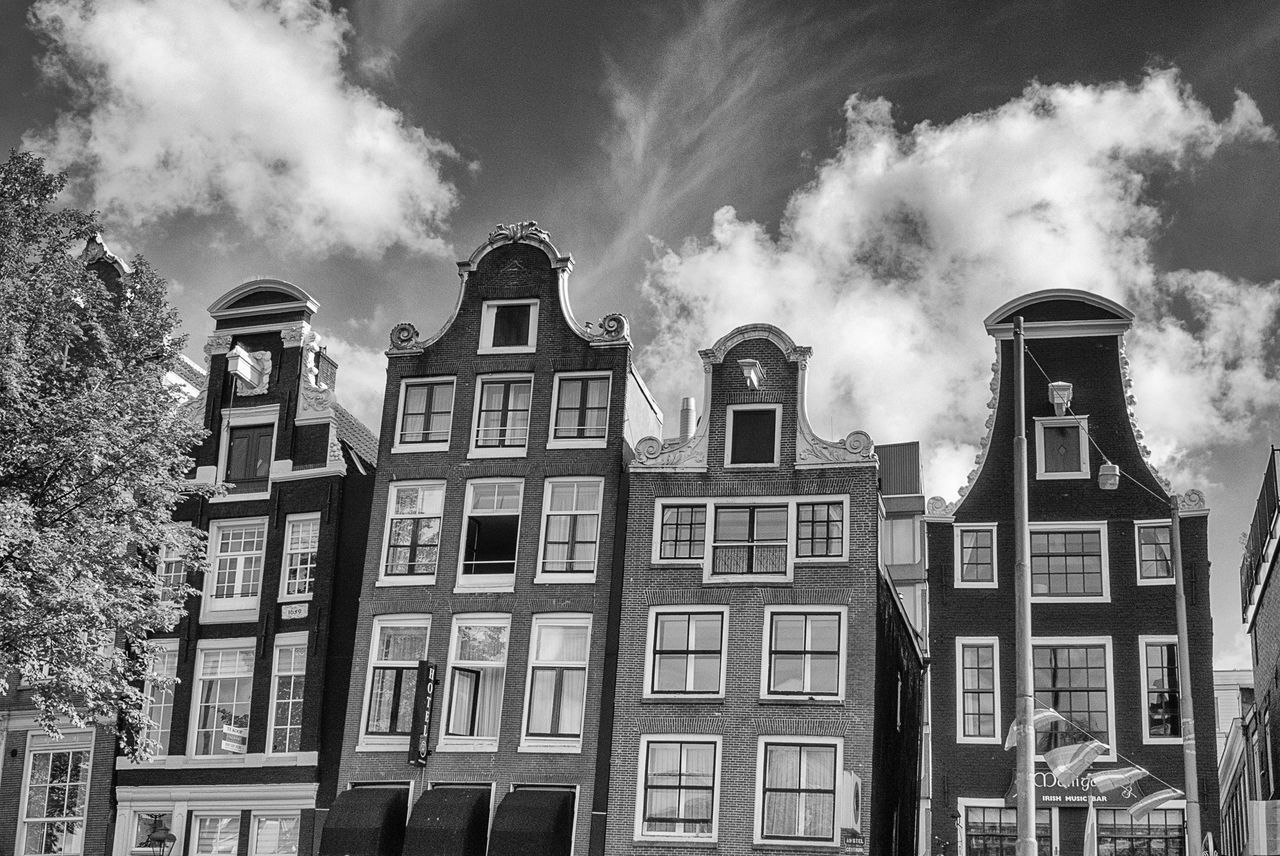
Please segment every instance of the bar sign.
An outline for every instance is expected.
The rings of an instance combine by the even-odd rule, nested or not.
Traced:
[[[431,727],[437,667],[435,663],[423,660],[418,665],[408,760],[409,765],[422,767],[426,765],[427,758],[430,753],[428,746],[428,737]]]

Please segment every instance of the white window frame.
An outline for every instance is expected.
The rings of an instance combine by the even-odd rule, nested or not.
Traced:
[[[408,669],[410,660],[377,660],[377,654],[382,628],[387,626],[402,627],[424,627],[427,631],[427,640],[422,659],[427,659],[430,649],[431,613],[392,613],[373,616],[362,697],[356,752],[408,751],[411,738],[410,734],[371,734],[367,733],[374,669],[380,665]],[[412,667],[416,669],[419,661],[412,661]]]
[[[156,554],[158,586],[165,597],[170,598],[181,586],[186,584],[188,570],[186,565],[185,556],[170,545],[165,544],[160,546]]]
[[[1185,798],[1181,799],[1171,799],[1159,805],[1157,810],[1182,811],[1184,819],[1184,833],[1182,837],[1184,854],[1191,854],[1196,852],[1196,848],[1188,841],[1185,826],[1187,807]],[[1123,807],[1099,805],[1097,809],[1117,809],[1123,811]],[[1100,825],[1094,836],[1100,835]],[[1056,809],[1055,811],[1055,832],[1056,830]]]
[[[125,852],[131,856],[153,856],[153,852],[149,846],[138,846],[138,823],[145,822],[151,826],[151,815],[168,814],[170,818],[168,826],[170,833],[174,834],[176,841],[183,841],[184,831],[181,825],[185,819],[174,803],[170,802],[162,806],[155,806],[153,811],[134,802],[122,815],[116,815],[126,819],[124,823],[117,822],[115,841],[117,845],[115,853]],[[124,847],[120,847],[122,835],[125,840]]]
[[[282,548],[278,602],[298,602],[311,600],[318,580],[319,572],[319,546],[321,530],[321,511],[286,515]],[[291,537],[294,526],[311,523],[316,524],[315,564],[312,568],[310,580],[310,592],[287,594]]]
[[[1171,573],[1168,578],[1142,578],[1141,573],[1142,560],[1140,535],[1143,528],[1166,528],[1170,530],[1170,536],[1172,540],[1172,522],[1170,518],[1162,519],[1134,520],[1134,563],[1136,584],[1140,586],[1173,586],[1175,582],[1175,571],[1172,565],[1172,553],[1170,557],[1170,565]]]
[[[83,813],[76,818],[81,825],[80,834],[80,851],[67,851],[68,856],[86,856],[85,843],[89,817],[91,789],[93,785],[94,741],[95,732],[91,729],[80,730],[64,729],[62,739],[51,738],[39,731],[29,731],[24,752],[16,828],[15,854],[25,854],[25,828],[28,821],[28,803],[33,759],[36,754],[46,753],[83,751],[88,753],[87,774],[83,783],[84,797]],[[56,819],[60,821],[73,820],[68,817]]]
[[[238,808],[217,811],[213,810],[199,810],[192,812],[191,817],[189,844],[192,856],[206,856],[198,851],[199,843],[200,820],[208,818],[223,818],[236,817],[237,846],[243,820],[242,813]]]
[[[726,424],[724,440],[724,468],[729,469],[744,469],[777,468],[780,464],[782,404],[744,404],[726,405]],[[766,411],[771,409],[774,413],[775,422],[773,458],[771,462],[735,464],[731,462],[732,452],[732,443],[735,418],[737,411]]]
[[[973,636],[971,637],[956,637],[955,642],[955,683],[956,695],[955,704],[956,742],[963,744],[1001,744],[1003,740],[1002,719],[1001,677],[999,636]],[[992,648],[993,658],[994,726],[992,737],[971,736],[964,733],[964,674],[963,651],[966,646],[988,646]]]
[[[721,795],[721,772],[723,764],[723,740],[720,734],[682,734],[661,733],[640,735],[637,769],[637,783],[633,841],[671,842],[718,842],[718,825],[721,813],[719,806]],[[652,743],[663,743],[668,742],[706,743],[714,745],[715,759],[713,771],[711,829],[710,836],[680,834],[646,833],[644,829],[644,819],[648,746]]]
[[[558,476],[545,479],[536,569],[534,580],[535,584],[588,584],[595,583],[601,562],[601,546],[605,500],[605,486],[603,477],[587,476]],[[547,572],[543,570],[549,517],[552,513],[550,506],[551,494],[553,485],[565,483],[595,483],[599,490],[599,505],[595,513],[597,517],[595,548],[595,559],[591,572]],[[554,512],[558,514],[590,514],[574,510],[570,512]]]
[[[257,638],[253,637],[239,637],[228,639],[202,639],[198,641],[192,683],[192,689],[188,721],[186,753],[188,758],[207,758],[222,757],[227,753],[213,753],[197,755],[196,751],[202,678],[201,673],[205,656],[208,652],[218,650],[243,650],[256,651]],[[253,698],[252,691],[254,678],[257,670],[256,664],[248,676],[250,683],[249,712],[249,727],[252,728]],[[246,746],[246,756],[251,748]]]
[[[589,682],[592,678],[590,667],[590,656],[593,649],[592,640],[592,615],[588,613],[540,613],[532,616],[525,680],[525,689],[521,723],[521,738],[517,752],[567,753],[581,753],[583,734],[587,726],[587,702],[590,697]],[[579,735],[567,737],[535,736],[528,733],[530,708],[532,703],[533,683],[533,671],[536,666],[567,665],[576,669],[579,664],[575,661],[535,661],[537,633],[540,625],[585,628],[587,633],[587,654],[580,664],[583,672],[583,717]]]
[[[1031,602],[1035,604],[1042,603],[1111,603],[1110,579],[1111,573],[1109,551],[1109,521],[1078,521],[1056,522],[1043,521],[1029,523],[1029,529],[1031,533],[1050,532],[1098,532],[1100,539],[1101,582],[1101,594],[1085,596],[1043,594],[1032,594]],[[1028,564],[1027,573],[1032,574],[1031,565],[1032,557],[1029,553],[1027,560]]]
[[[994,589],[999,588],[999,567],[997,543],[998,531],[998,523],[953,524],[953,588]],[[991,536],[992,564],[992,578],[991,582],[973,581],[962,580],[962,570],[963,560],[962,549],[963,533],[972,531],[989,531]]]
[[[453,419],[457,403],[457,389],[456,376],[440,376],[436,377],[417,377],[401,379],[392,442],[391,453],[396,454],[407,453],[448,451],[452,437]],[[444,441],[425,442],[402,442],[401,437],[408,388],[416,386],[448,386],[451,390],[451,406],[449,412],[449,433]]]
[[[851,796],[844,791],[844,738],[773,734],[758,736],[756,750],[756,766],[754,802],[753,844],[767,846],[834,846],[840,843],[843,801]],[[768,838],[764,836],[763,804],[765,777],[765,748],[771,744],[777,744],[834,747],[835,759],[833,771],[834,800],[832,820],[832,835],[826,839]]]
[[[271,531],[268,517],[249,517],[219,519],[210,521],[208,539],[208,566],[204,574],[203,593],[201,599],[200,620],[201,624],[251,622],[256,622],[259,617],[266,572],[265,559]],[[261,566],[259,570],[258,593],[253,599],[253,605],[227,609],[216,608],[213,594],[217,576],[218,543],[222,529],[236,527],[248,527],[260,524],[263,534],[263,548],[259,556]],[[238,567],[237,576],[238,581],[244,569]]]
[[[885,516],[881,507],[881,512],[878,517],[879,555],[880,563],[886,567],[891,566],[917,565],[921,562],[922,544],[920,518],[914,515],[908,517],[900,516]],[[897,543],[896,537],[892,535],[895,524],[909,524],[911,529],[912,560],[905,562],[896,562],[890,561],[891,557],[886,550],[886,544],[890,542]]]
[[[301,838],[302,825],[300,811],[278,811],[265,809],[260,811],[252,811],[249,829],[249,856],[263,856],[257,849],[257,834],[259,821],[270,819],[291,818],[296,822],[299,836]]]
[[[526,457],[533,438],[533,420],[534,414],[533,399],[536,387],[534,374],[526,372],[511,372],[479,375],[475,376],[469,439],[468,458],[515,458]],[[480,414],[484,387],[489,382],[503,382],[526,381],[530,389],[530,405],[526,441],[523,446],[493,447],[476,445],[480,428]]]
[[[727,644],[729,607],[725,605],[690,604],[654,606],[649,609],[646,629],[643,698],[656,700],[707,699],[723,699],[725,694],[727,659]],[[657,693],[653,691],[653,682],[656,675],[654,668],[655,648],[657,639],[656,628],[659,617],[672,614],[716,614],[721,615],[719,689],[713,693],[690,691]]]
[[[1108,745],[1107,751],[1095,760],[1102,762],[1118,761],[1116,750],[1117,737],[1115,696],[1116,692],[1116,674],[1114,666],[1112,636],[1056,636],[1054,637],[1032,637],[1032,651],[1038,647],[1070,647],[1103,646],[1105,650],[1105,658],[1107,675],[1108,737],[1104,742]],[[1043,755],[1037,753],[1035,757],[1037,761],[1043,760]],[[1034,696],[1035,687],[1031,689]],[[1145,698],[1145,687],[1143,693]]]
[[[266,499],[270,497],[271,480],[278,474],[276,456],[279,439],[279,404],[251,407],[240,407],[221,410],[221,421],[217,470],[217,484],[225,483],[229,454],[230,431],[232,427],[248,427],[271,424],[272,428],[272,458],[269,465],[267,490],[253,493],[240,493],[210,498],[209,502],[234,502],[250,500]],[[288,462],[280,462],[286,471],[291,471],[292,467]]]
[[[546,447],[550,449],[589,448],[605,448],[609,440],[609,416],[611,412],[612,372],[582,371],[584,372],[560,372],[555,375],[554,380]],[[556,421],[562,382],[566,380],[596,380],[601,379],[606,380],[605,436],[597,438],[556,438]]]
[[[169,724],[164,730],[165,738],[155,753],[155,757],[163,757],[169,755],[169,748],[175,711],[175,699],[176,683],[164,692],[169,710]],[[167,676],[176,679],[178,662],[178,639],[152,640],[158,654],[170,658],[172,667]],[[151,681],[147,681],[143,687],[146,698],[145,712],[148,717],[154,719],[155,698],[154,693],[156,689]],[[146,736],[155,740],[154,729],[148,729]]]
[[[793,580],[796,566],[846,564],[849,558],[850,502],[848,494],[789,496],[675,497],[660,497],[654,500],[654,520],[651,551],[651,563],[656,566],[677,567],[701,567],[704,584],[735,584],[765,582],[789,582]],[[734,575],[712,573],[715,539],[715,512],[717,508],[737,506],[780,506],[787,506],[788,519],[787,532],[787,571],[783,574],[765,574],[753,573]],[[833,503],[843,504],[843,536],[841,540],[842,553],[834,556],[798,557],[798,505]],[[699,559],[673,558],[661,559],[662,529],[662,514],[665,506],[703,506],[706,518],[703,545],[703,557]]]
[[[829,701],[843,701],[847,692],[848,652],[848,610],[847,606],[807,604],[776,604],[765,607],[762,634],[760,685],[760,700],[807,704],[816,700]],[[771,693],[769,689],[770,673],[770,648],[773,616],[779,613],[813,615],[835,615],[839,618],[838,663],[837,673],[838,679],[836,694]]]
[[[502,730],[501,712],[499,716],[499,733],[491,736],[449,735],[448,731],[454,687],[453,675],[459,638],[458,631],[460,625],[485,625],[506,627],[507,631],[507,644],[503,662],[502,697],[499,704],[499,711],[507,704],[506,682],[509,677],[511,655],[511,613],[455,613],[451,622],[447,662],[445,666],[445,679],[442,683],[443,700],[440,706],[440,718],[437,747],[437,752],[497,752]]]
[[[375,587],[416,586],[434,585],[437,579],[442,554],[445,504],[447,497],[446,481],[439,479],[413,479],[411,480],[392,480],[388,484],[384,525],[377,579],[374,583]],[[392,575],[387,573],[391,546],[390,535],[394,521],[400,519],[417,519],[398,517],[395,513],[395,495],[399,488],[439,488],[440,496],[440,536],[437,548],[436,571],[429,574]]]
[[[1153,745],[1181,745],[1183,741],[1182,736],[1150,736],[1147,718],[1147,697],[1150,689],[1147,683],[1147,671],[1148,667],[1147,644],[1173,645],[1177,655],[1178,643],[1177,635],[1171,634],[1138,635],[1139,673],[1139,681],[1141,697],[1139,712],[1141,719],[1141,732],[1144,744]],[[1181,714],[1183,690],[1179,685],[1179,716],[1181,721]],[[1176,673],[1179,666],[1175,658],[1174,668]]]
[[[979,808],[1008,808],[1003,798],[992,798],[958,797],[957,802],[957,808],[959,815],[957,822],[957,856],[965,856],[967,836],[966,822],[967,814],[966,809],[970,807]],[[1055,854],[1060,853],[1059,840],[1059,825],[1058,808],[1037,806],[1036,808],[1046,808],[1050,813],[1051,852]]]
[[[1090,479],[1092,473],[1089,450],[1088,416],[1065,416],[1061,417],[1034,417],[1036,448],[1036,480],[1069,480]],[[1079,429],[1080,461],[1080,470],[1067,472],[1047,472],[1045,468],[1045,448],[1044,431],[1045,427],[1075,427]]]
[[[535,353],[538,337],[538,328],[540,299],[536,298],[520,298],[518,299],[500,299],[483,301],[482,308],[480,334],[480,341],[477,354]],[[524,346],[493,346],[493,338],[497,307],[518,306],[525,305],[530,307],[528,340]]]
[[[525,480],[521,477],[487,477],[468,480],[465,488],[460,530],[454,593],[476,591],[507,592],[514,591],[515,577],[520,565],[520,539],[525,520],[524,499]],[[505,574],[466,574],[464,570],[467,546],[468,522],[472,514],[475,486],[483,484],[515,484],[519,485],[518,518],[516,537],[516,549],[513,558],[513,572]],[[479,516],[510,516],[483,513]]]
[[[276,634],[272,651],[271,682],[268,703],[268,717],[265,753],[269,755],[295,755],[302,751],[301,744],[301,731],[299,735],[299,749],[288,752],[275,752],[273,748],[276,723],[277,697],[279,682],[282,676],[279,669],[279,655],[282,648],[308,647],[308,630]],[[303,707],[305,711],[306,663],[310,660],[311,652],[307,650],[304,654],[304,668],[301,673],[289,672],[286,677],[303,677],[304,695]]]

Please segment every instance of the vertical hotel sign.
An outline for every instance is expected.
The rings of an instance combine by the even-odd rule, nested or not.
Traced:
[[[428,737],[431,727],[437,667],[435,663],[423,660],[418,662],[417,675],[408,759],[410,765],[422,767],[426,765],[427,758],[430,753],[428,746]]]

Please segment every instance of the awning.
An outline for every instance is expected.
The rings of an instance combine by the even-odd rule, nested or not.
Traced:
[[[488,856],[571,856],[575,796],[571,791],[519,789],[509,793],[499,805],[494,819]]]
[[[416,803],[405,834],[403,856],[485,856],[490,803],[490,787],[471,788],[440,787],[425,792]]]
[[[319,856],[401,856],[407,810],[408,790],[401,788],[362,787],[355,788],[339,793],[326,818],[321,837]]]

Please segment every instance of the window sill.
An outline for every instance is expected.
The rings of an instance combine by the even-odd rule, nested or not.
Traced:
[[[821,556],[795,557],[791,560],[794,564],[801,565],[836,564],[848,563],[849,559],[848,555],[836,555],[834,556]]]
[[[791,585],[793,576],[743,574],[745,575],[706,575],[703,580],[704,584],[711,585]]]
[[[277,599],[277,603],[287,603],[310,602],[313,598],[313,593],[306,593],[308,594],[294,595],[289,595],[281,594]]]
[[[752,851],[767,851],[779,848],[784,848],[789,851],[801,849],[807,852],[827,852],[836,853],[841,852],[841,845],[830,841],[810,841],[756,840],[752,847]]]
[[[536,353],[536,345],[523,345],[521,346],[487,346],[478,348],[477,355],[528,354]]]
[[[426,453],[445,452],[449,451],[449,442],[437,443],[401,444],[394,444],[389,451],[393,454]]]
[[[546,449],[602,449],[607,448],[608,442],[608,437],[603,438],[577,439],[548,439],[546,445]]]
[[[998,583],[994,581],[986,582],[968,582],[954,581],[953,588],[958,589],[993,590],[999,588]]]
[[[771,462],[747,463],[731,463],[727,462],[723,465],[725,469],[732,470],[755,469],[778,469],[780,465],[776,460]]]
[[[358,742],[355,751],[359,753],[407,752],[410,747],[410,736],[398,737],[375,737],[367,736]]]
[[[1032,595],[1031,604],[1074,603],[1111,603],[1110,593],[1102,595]]]
[[[269,490],[265,492],[243,493],[234,494],[230,493],[220,496],[209,497],[207,501],[212,504],[248,501],[256,501],[269,500],[271,495]]]
[[[1137,578],[1137,586],[1173,586],[1176,580],[1171,576],[1166,578]]]
[[[845,705],[844,697],[796,695],[798,696],[761,696],[758,700],[761,705],[791,706],[802,705],[813,705],[825,707],[839,707]]]
[[[702,704],[724,704],[724,694],[710,695],[678,694],[667,695],[644,695],[641,699],[641,704],[675,704],[679,705]]]
[[[479,593],[514,593],[515,574],[510,575],[493,575],[494,579],[486,579],[481,583],[467,583],[459,581],[453,590],[454,594]]]
[[[435,574],[412,575],[389,577],[379,577],[374,584],[375,588],[390,587],[421,586],[435,585],[436,579]]]
[[[492,753],[498,750],[498,738],[472,739],[466,739],[443,737],[438,742],[436,752],[453,753]]]
[[[658,848],[665,847],[700,848],[714,851],[719,849],[718,841],[714,838],[682,838],[673,836],[666,838],[634,838],[633,845],[638,848]]]
[[[1056,480],[1091,480],[1091,474],[1086,472],[1067,472],[1059,473],[1039,472],[1035,475],[1037,480],[1045,480],[1049,481]]]
[[[589,573],[551,573],[534,576],[534,584],[581,585],[593,584],[597,581],[596,572]]]
[[[219,755],[203,756],[177,755],[173,754],[157,757],[148,765],[138,765],[123,757],[116,759],[116,770],[133,770],[146,768],[181,769],[197,769],[279,767],[302,767],[315,766],[318,762],[318,752],[307,752],[268,754],[259,752],[240,755]]]
[[[260,607],[256,606],[250,609],[224,610],[202,608],[199,616],[201,624],[225,624],[258,622]],[[209,599],[205,598],[203,603],[207,605]]]
[[[552,738],[543,739],[526,737],[517,748],[517,752],[524,753],[567,754],[581,754],[582,746],[580,739],[566,740],[559,740]]]
[[[503,448],[479,448],[473,447],[469,450],[467,458],[472,459],[501,458],[522,458],[527,456],[527,446]]]

